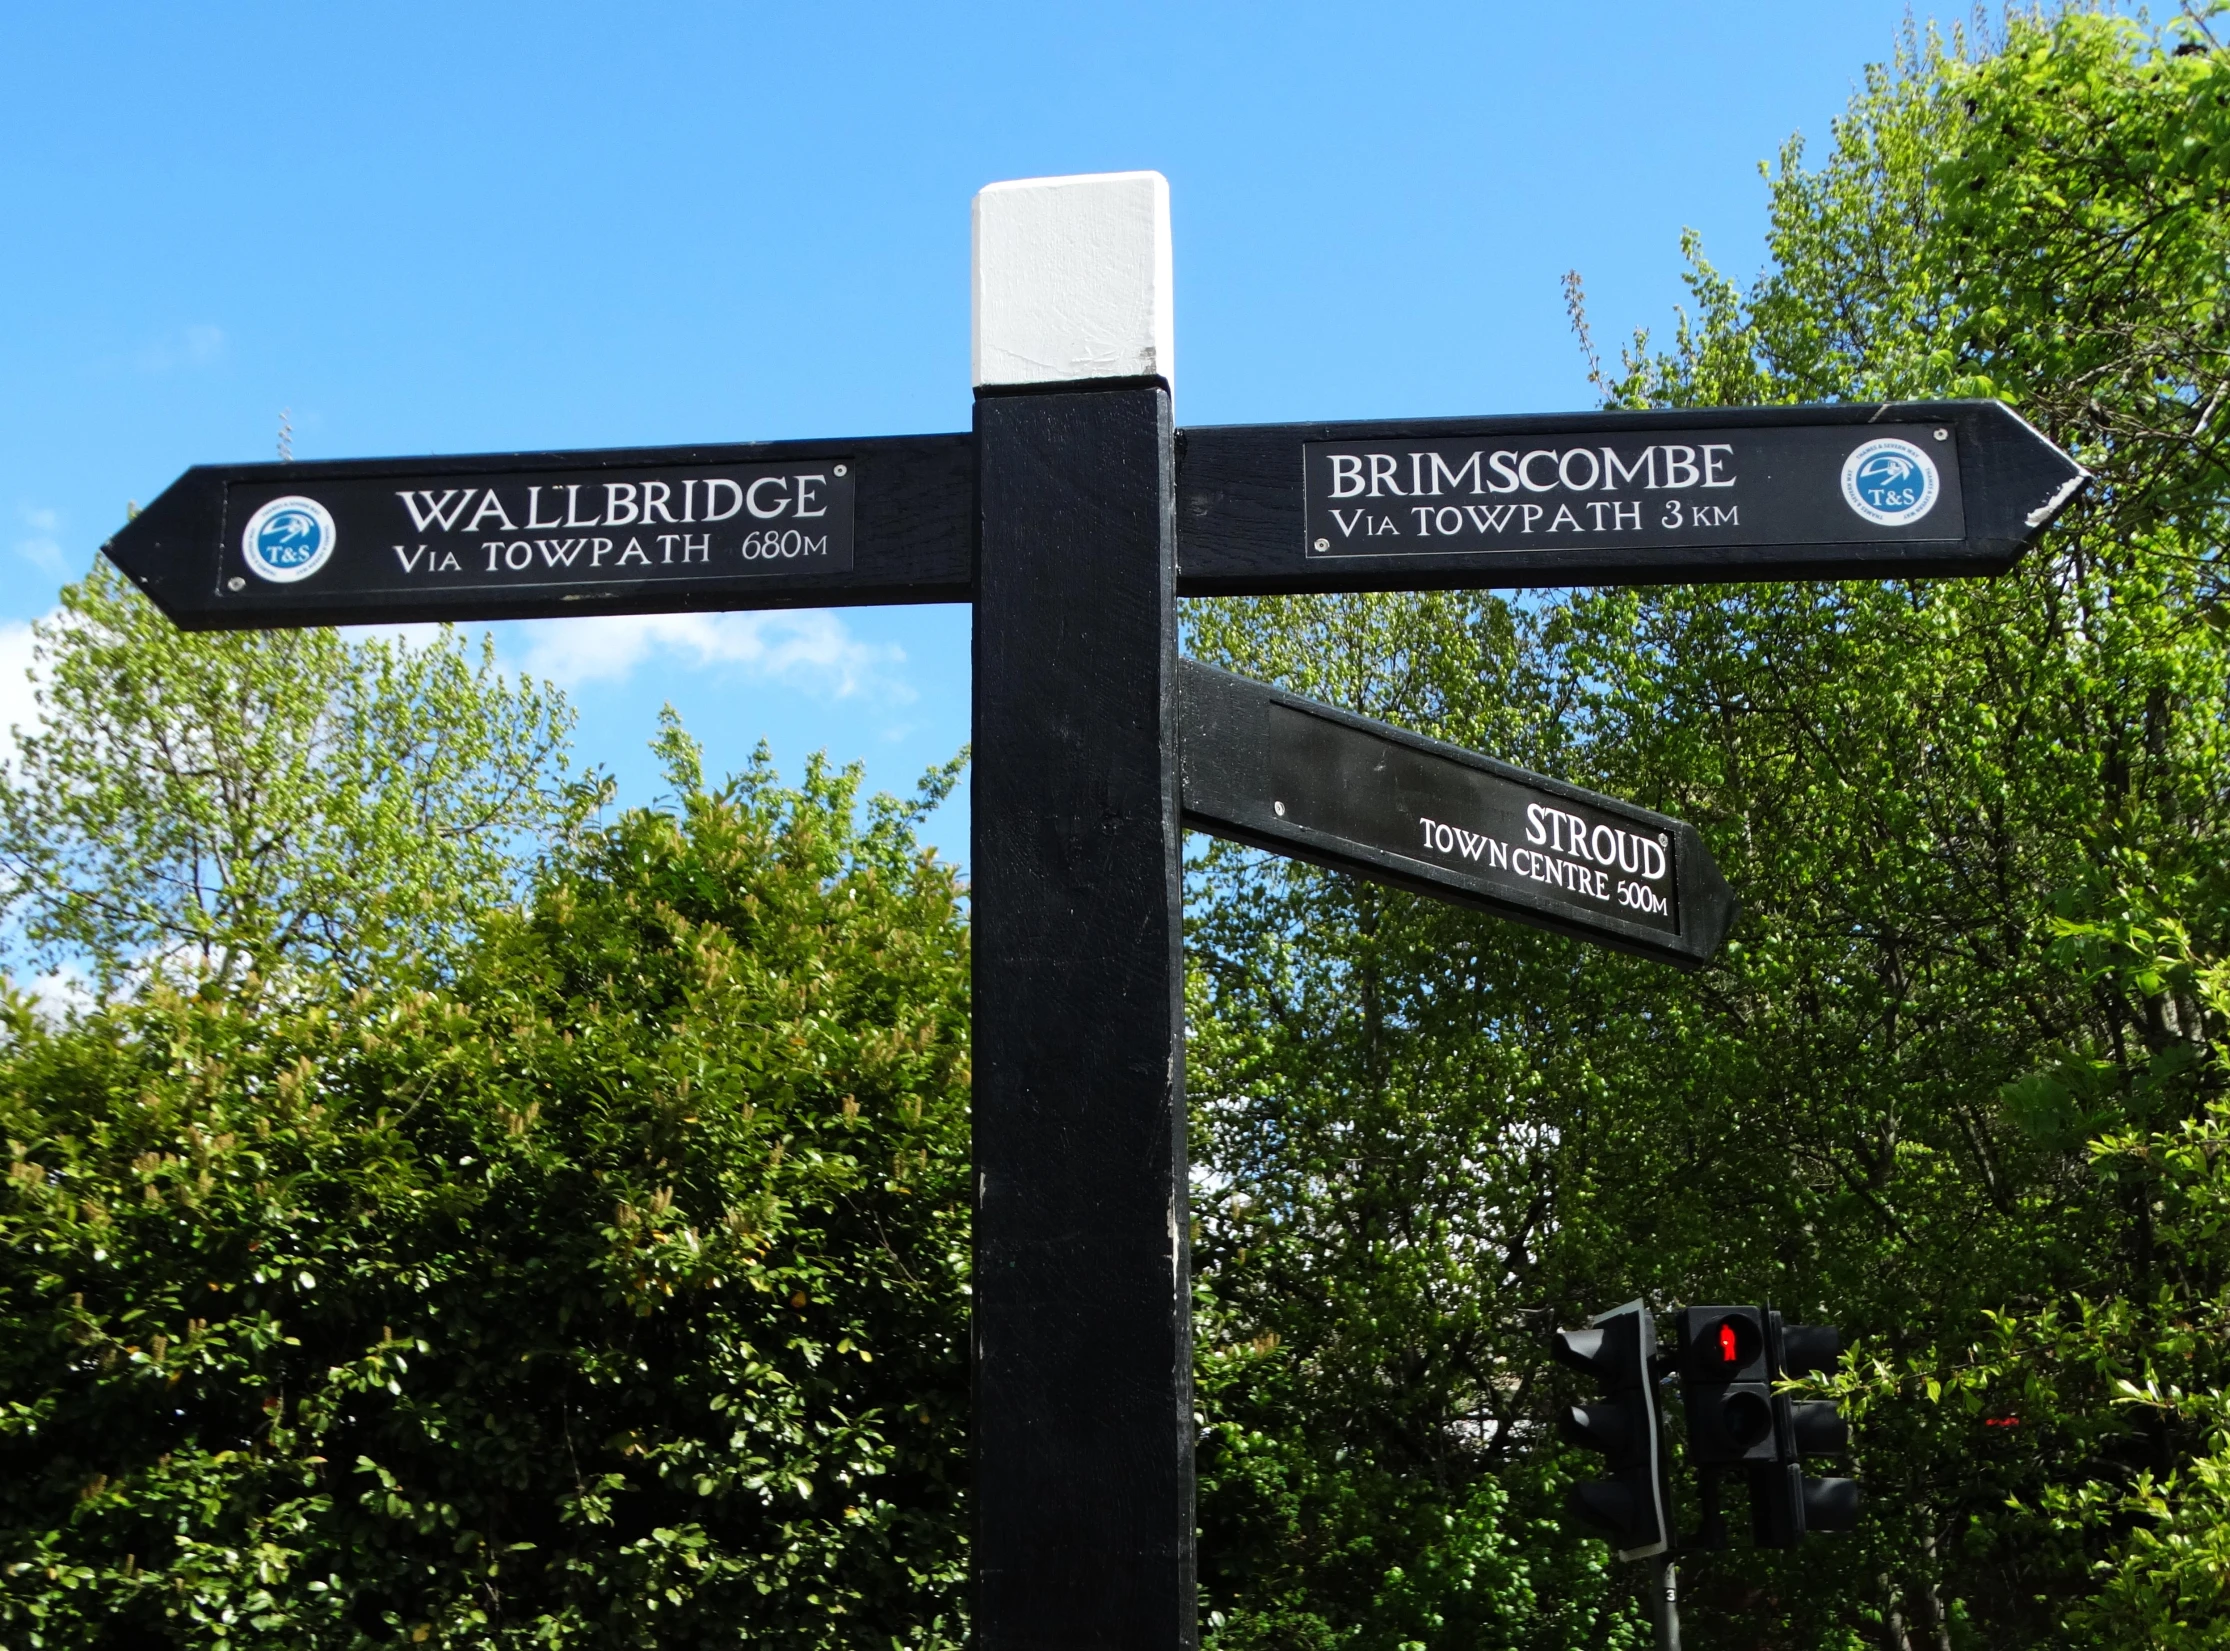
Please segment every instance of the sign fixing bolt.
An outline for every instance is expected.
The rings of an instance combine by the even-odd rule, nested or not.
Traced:
[[[1949,433],[1947,429],[1939,428],[1933,432],[1934,439],[1938,441],[1944,441],[1949,439]]]
[[[245,578],[238,576],[233,576],[227,580],[227,590],[238,591],[245,588]]]
[[[1318,552],[1328,551],[1330,547],[1328,539],[1320,537],[1314,541],[1314,550]]]
[[[1276,814],[1281,817],[1286,814],[1286,805],[1280,800],[1274,800],[1273,807]]]
[[[840,477],[847,474],[847,466],[843,464],[838,464],[833,467],[834,474]]]

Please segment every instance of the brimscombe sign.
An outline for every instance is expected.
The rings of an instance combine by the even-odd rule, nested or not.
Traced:
[[[1314,557],[1493,553],[1579,543],[1669,542],[1692,545],[1799,545],[1858,541],[1961,540],[1966,528],[1957,452],[1948,425],[1669,431],[1617,441],[1594,436],[1505,445],[1482,441],[1318,442],[1304,448],[1309,554]]]
[[[1538,416],[1189,428],[1178,432],[1178,564],[1181,595],[1246,595],[1341,589],[1503,588],[1775,578],[1911,577],[2004,572],[2081,489],[2086,472],[2000,403],[1969,401],[1633,411]]]

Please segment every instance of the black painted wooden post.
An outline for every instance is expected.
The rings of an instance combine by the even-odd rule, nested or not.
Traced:
[[[977,1643],[993,1651],[1172,1651],[1194,1643],[1193,1484],[1181,957],[1181,868],[1176,736],[1172,429],[1167,389],[1126,387],[981,395],[976,406],[981,516],[974,654],[973,848]]]
[[[1181,992],[1181,855],[1166,183],[1149,173],[993,185],[976,204],[976,444],[978,471],[973,800],[976,1644],[995,1651],[1182,1651],[1195,1643],[1188,1224]]]

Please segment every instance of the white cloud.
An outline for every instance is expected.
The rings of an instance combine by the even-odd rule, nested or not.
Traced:
[[[693,667],[735,666],[754,676],[829,698],[871,697],[892,704],[912,701],[916,692],[893,673],[906,659],[901,647],[859,640],[836,614],[823,610],[579,617],[525,622],[516,628],[525,641],[523,668],[571,690],[587,683],[622,681],[651,656],[681,657]]]
[[[65,1023],[71,1014],[91,1009],[97,1000],[89,978],[77,965],[65,964],[53,972],[34,978],[23,988],[32,999],[38,1015],[50,1025],[59,1026]]]
[[[55,536],[61,525],[61,515],[56,509],[27,506],[18,511],[24,526],[31,530],[30,535],[15,541],[15,552],[50,575],[59,576],[64,570],[65,560],[60,541]]]
[[[223,355],[227,337],[220,327],[210,324],[196,324],[164,337],[139,353],[135,362],[142,371],[153,373],[210,365]]]

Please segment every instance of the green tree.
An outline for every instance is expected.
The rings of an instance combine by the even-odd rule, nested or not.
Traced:
[[[564,746],[572,715],[555,690],[498,673],[487,646],[475,664],[462,638],[446,627],[421,640],[347,639],[331,629],[193,635],[182,633],[103,562],[63,593],[60,613],[33,629],[38,722],[19,731],[15,759],[0,776],[0,864],[6,904],[37,967],[82,967],[101,992],[151,979],[228,992],[283,976],[331,976],[351,987],[441,965],[484,910],[517,898],[521,860],[583,819],[599,795],[593,786],[564,783]]]
[[[0,1054],[0,1131],[11,1155],[0,1208],[0,1644],[30,1647],[440,1647],[943,1646],[963,1633],[967,1017],[965,933],[954,871],[915,846],[913,824],[955,773],[934,774],[919,802],[859,801],[857,773],[812,765],[800,789],[780,787],[766,762],[708,791],[693,746],[671,725],[662,740],[676,801],[577,836],[540,873],[526,907],[491,911],[446,984],[277,1003],[154,989],[56,1028],[14,1003]]]
[[[1578,1647],[1647,1645],[1649,1629],[1622,1569],[1560,1520],[1561,1463],[1542,1437],[1555,1380],[1545,1358],[1549,1314],[1569,1302],[1606,1306],[1636,1291],[1596,1241],[1639,1241],[1645,1190],[1599,1183],[1649,1157],[1627,1152],[1651,1124],[1646,1106],[1621,1106],[1595,1046],[1635,983],[1648,990],[1653,966],[1582,951],[1566,941],[1226,844],[1213,844],[1193,858],[1188,1088],[1197,1105],[1196,1156],[1216,1196],[1197,1205],[1204,1607],[1218,1647]],[[1561,686],[1526,614],[1493,597],[1450,593],[1398,598],[1281,599],[1197,606],[1189,617],[1193,650],[1308,694],[1543,769],[1573,768]]]
[[[1337,1644],[1472,1644],[1476,1583],[1419,1619],[1387,1579],[1442,1574],[1485,1543],[1480,1483],[1495,1480],[1505,1534],[1550,1511],[1535,1487],[1573,1469],[1542,1425],[1565,1388],[1543,1360],[1546,1326],[1624,1298],[1768,1300],[1859,1332],[1844,1391],[1864,1408],[1856,1461],[1872,1496],[1860,1534],[1785,1557],[1744,1551],[1688,1567],[1694,1645],[2223,1644],[2230,1631],[2220,1536],[2225,1250],[2215,1177],[2230,852],[2230,649],[2219,567],[2230,390],[2230,61],[2199,33],[2078,11],[2014,21],[1984,50],[1911,35],[1897,63],[1870,72],[1817,168],[1792,144],[1771,180],[1771,267],[1747,289],[1694,262],[1695,309],[1663,353],[1638,340],[1610,399],[1631,407],[1999,394],[2094,470],[2095,487],[2020,570],[1997,581],[1788,585],[1219,605],[1193,620],[1194,647],[1217,660],[1695,819],[1748,907],[1722,961],[1688,978],[1218,847],[1198,861],[1195,1090],[1216,1198],[1201,1208],[1209,1354],[1204,1567],[1233,1641],[1303,1611]],[[1554,1644],[1620,1595],[1558,1536],[1527,1541],[1534,1614],[1497,1632]]]

